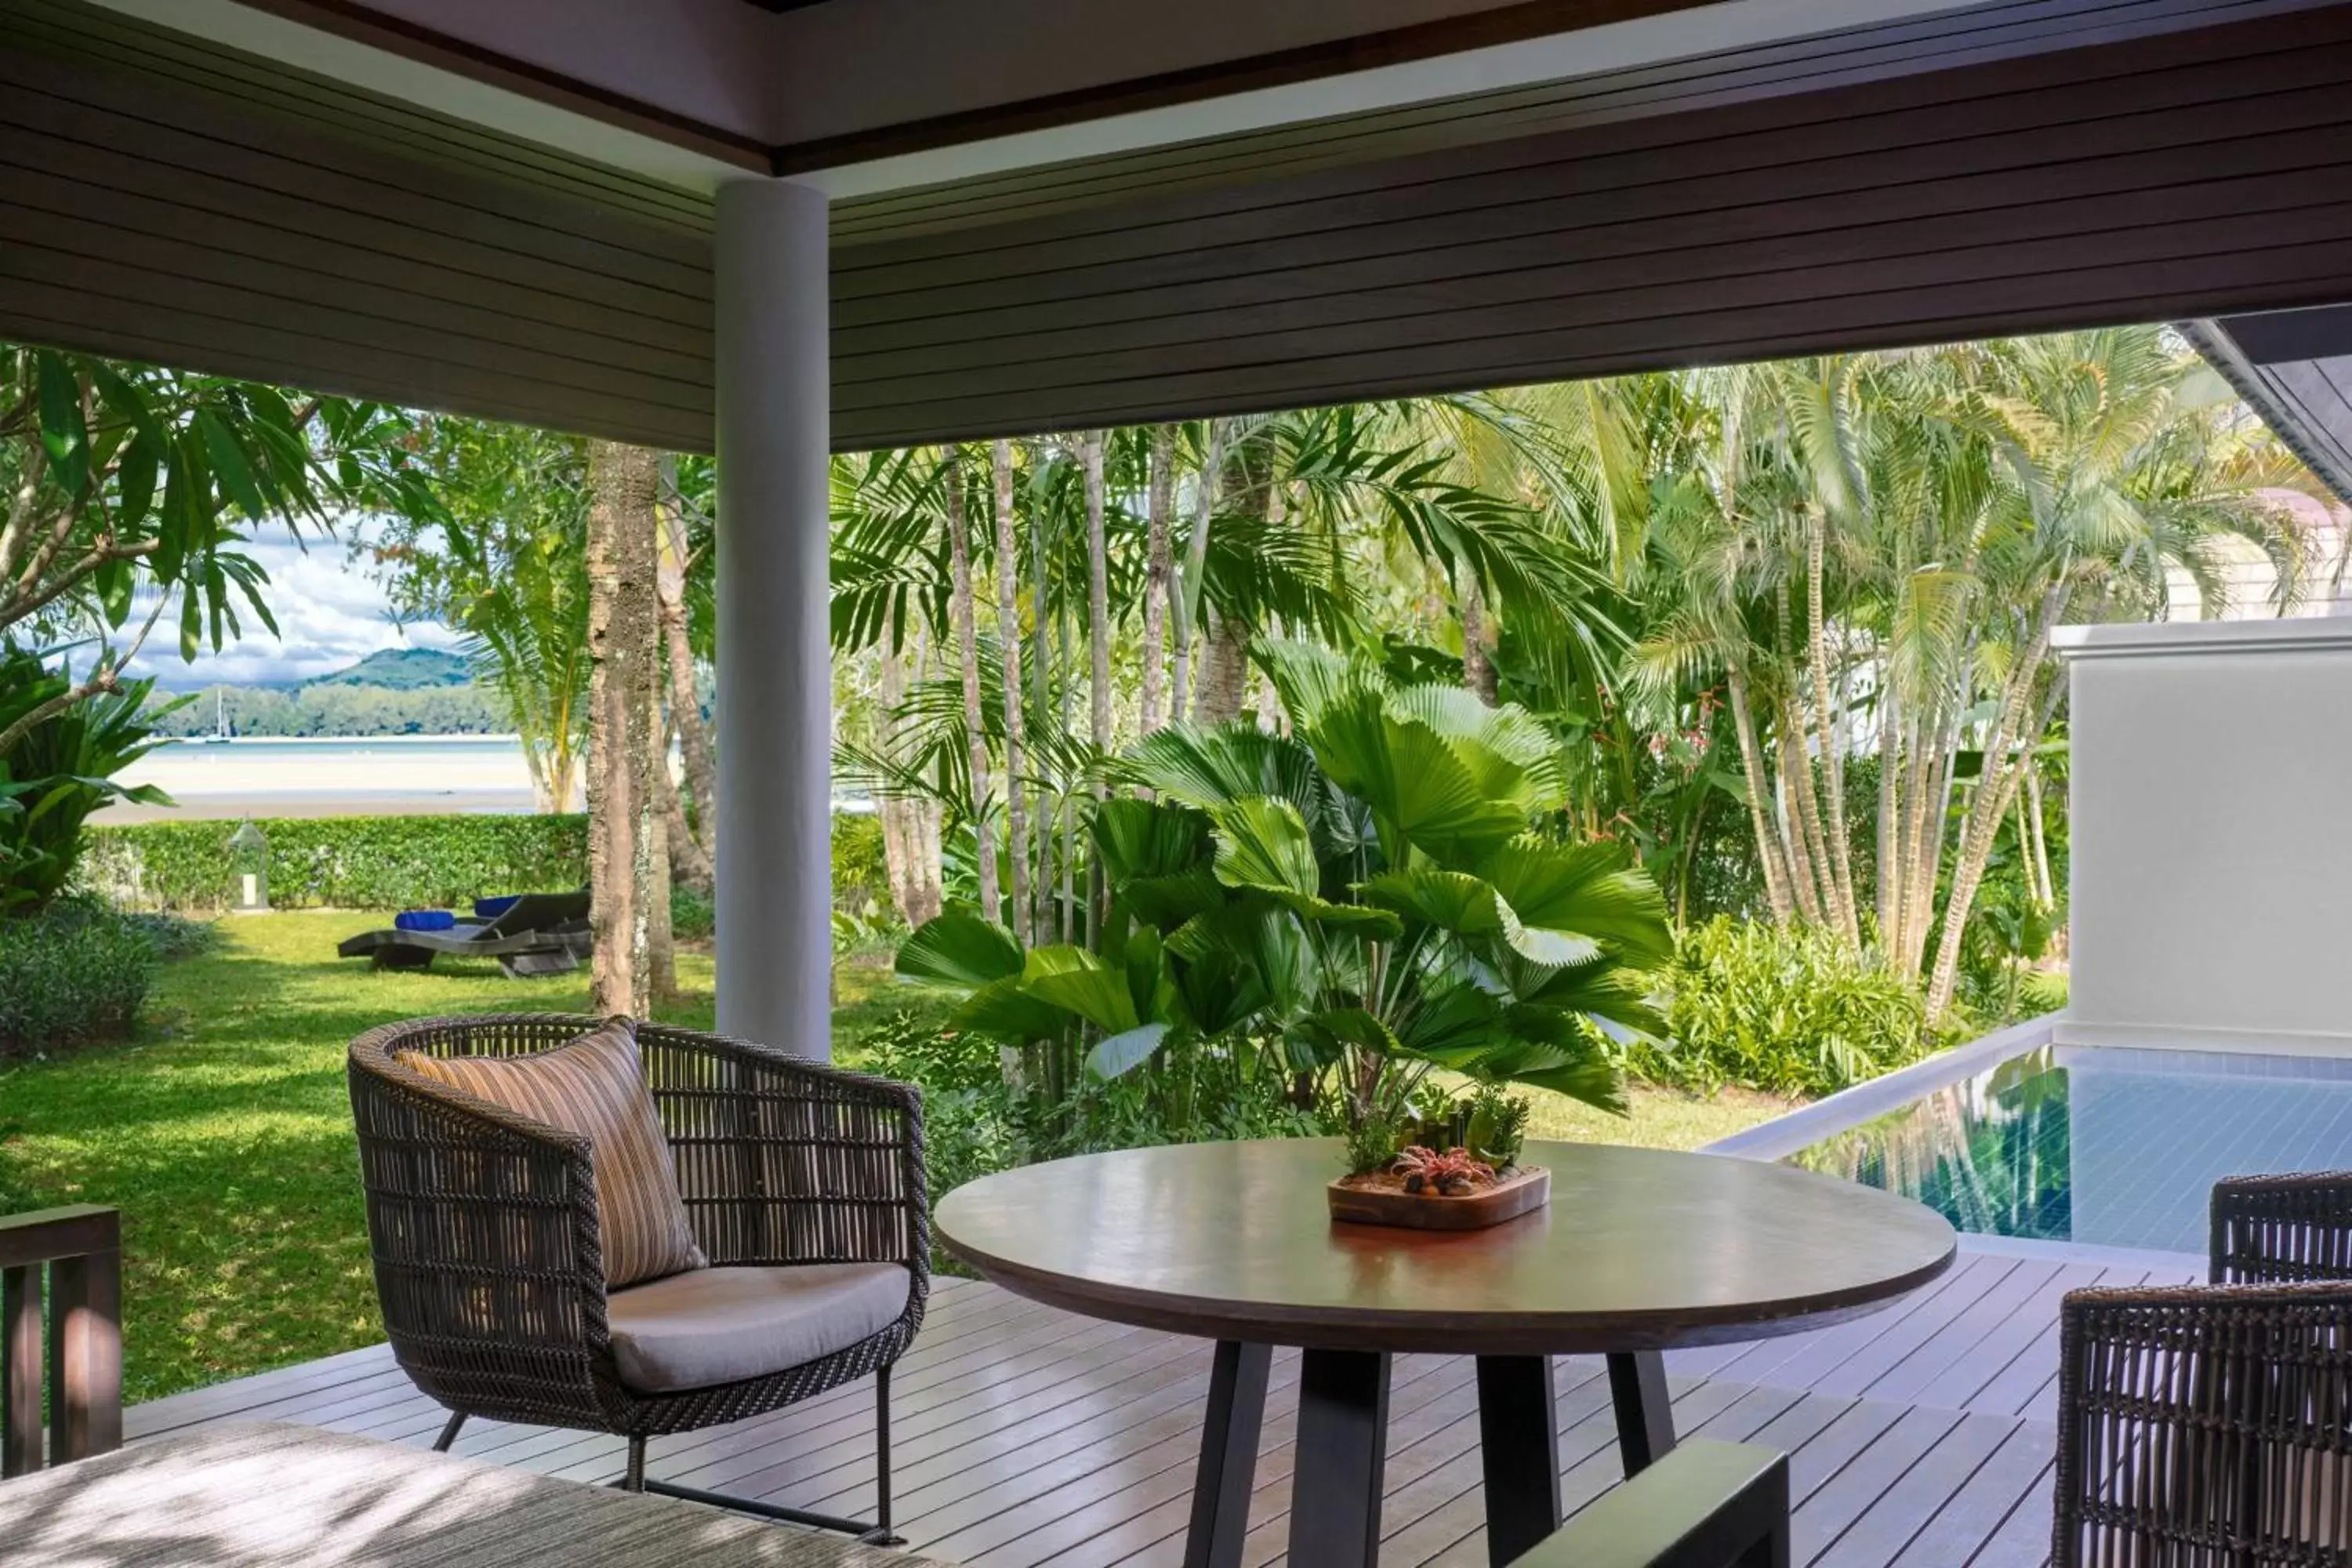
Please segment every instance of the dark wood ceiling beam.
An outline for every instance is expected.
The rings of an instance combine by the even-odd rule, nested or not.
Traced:
[[[2352,6],[2334,5],[2005,64],[1434,155],[1252,188],[845,253],[836,269],[835,437],[852,447],[1289,406],[1362,396],[1460,390],[1667,366],[2352,300]]]

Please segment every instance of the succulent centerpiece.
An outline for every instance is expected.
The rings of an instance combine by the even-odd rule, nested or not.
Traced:
[[[1435,1114],[1417,1118],[1399,1114],[1367,1116],[1347,1140],[1348,1173],[1331,1182],[1326,1191],[1334,1220],[1435,1229],[1468,1229],[1498,1224],[1542,1206],[1549,1199],[1549,1171],[1518,1163],[1531,1104],[1488,1084],[1462,1100],[1443,1104]]]

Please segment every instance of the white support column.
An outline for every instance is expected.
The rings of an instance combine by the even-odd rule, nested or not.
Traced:
[[[716,367],[719,514],[716,563],[719,857],[716,870],[717,1021],[719,1030],[818,1058],[830,1058],[830,775],[832,689],[828,637],[829,346],[826,197],[814,188],[755,178],[724,184],[718,193],[716,239]]]

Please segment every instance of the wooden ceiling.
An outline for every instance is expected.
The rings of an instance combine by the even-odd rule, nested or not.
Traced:
[[[835,441],[857,448],[2118,321],[2214,317],[2352,301],[2352,5],[2253,0],[2013,0],[1972,10],[1506,93],[836,205],[834,279]],[[709,199],[69,0],[0,1],[0,334],[683,447],[707,445],[711,414]]]

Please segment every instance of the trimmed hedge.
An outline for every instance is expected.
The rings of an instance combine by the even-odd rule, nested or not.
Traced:
[[[156,934],[142,918],[118,914],[89,900],[61,898],[35,914],[0,916],[0,1058],[122,1035],[134,1024],[158,965]]]
[[[268,895],[272,907],[382,909],[459,906],[474,897],[501,892],[561,890],[583,886],[587,877],[587,823],[583,814],[320,817],[257,819],[269,844]],[[217,910],[229,903],[234,878],[228,841],[236,821],[164,821],[88,829],[75,885],[126,909]],[[835,817],[834,866],[836,905],[858,913],[888,904],[878,821],[872,816],[839,814]]]
[[[372,816],[257,819],[269,845],[268,897],[273,907],[404,908],[457,906],[475,897],[501,892],[561,890],[583,885],[587,865],[586,817],[577,814],[555,816]],[[238,823],[222,821],[162,822],[89,828],[78,874],[79,884],[124,908],[210,910],[226,907],[232,898],[233,858],[227,844]]]

